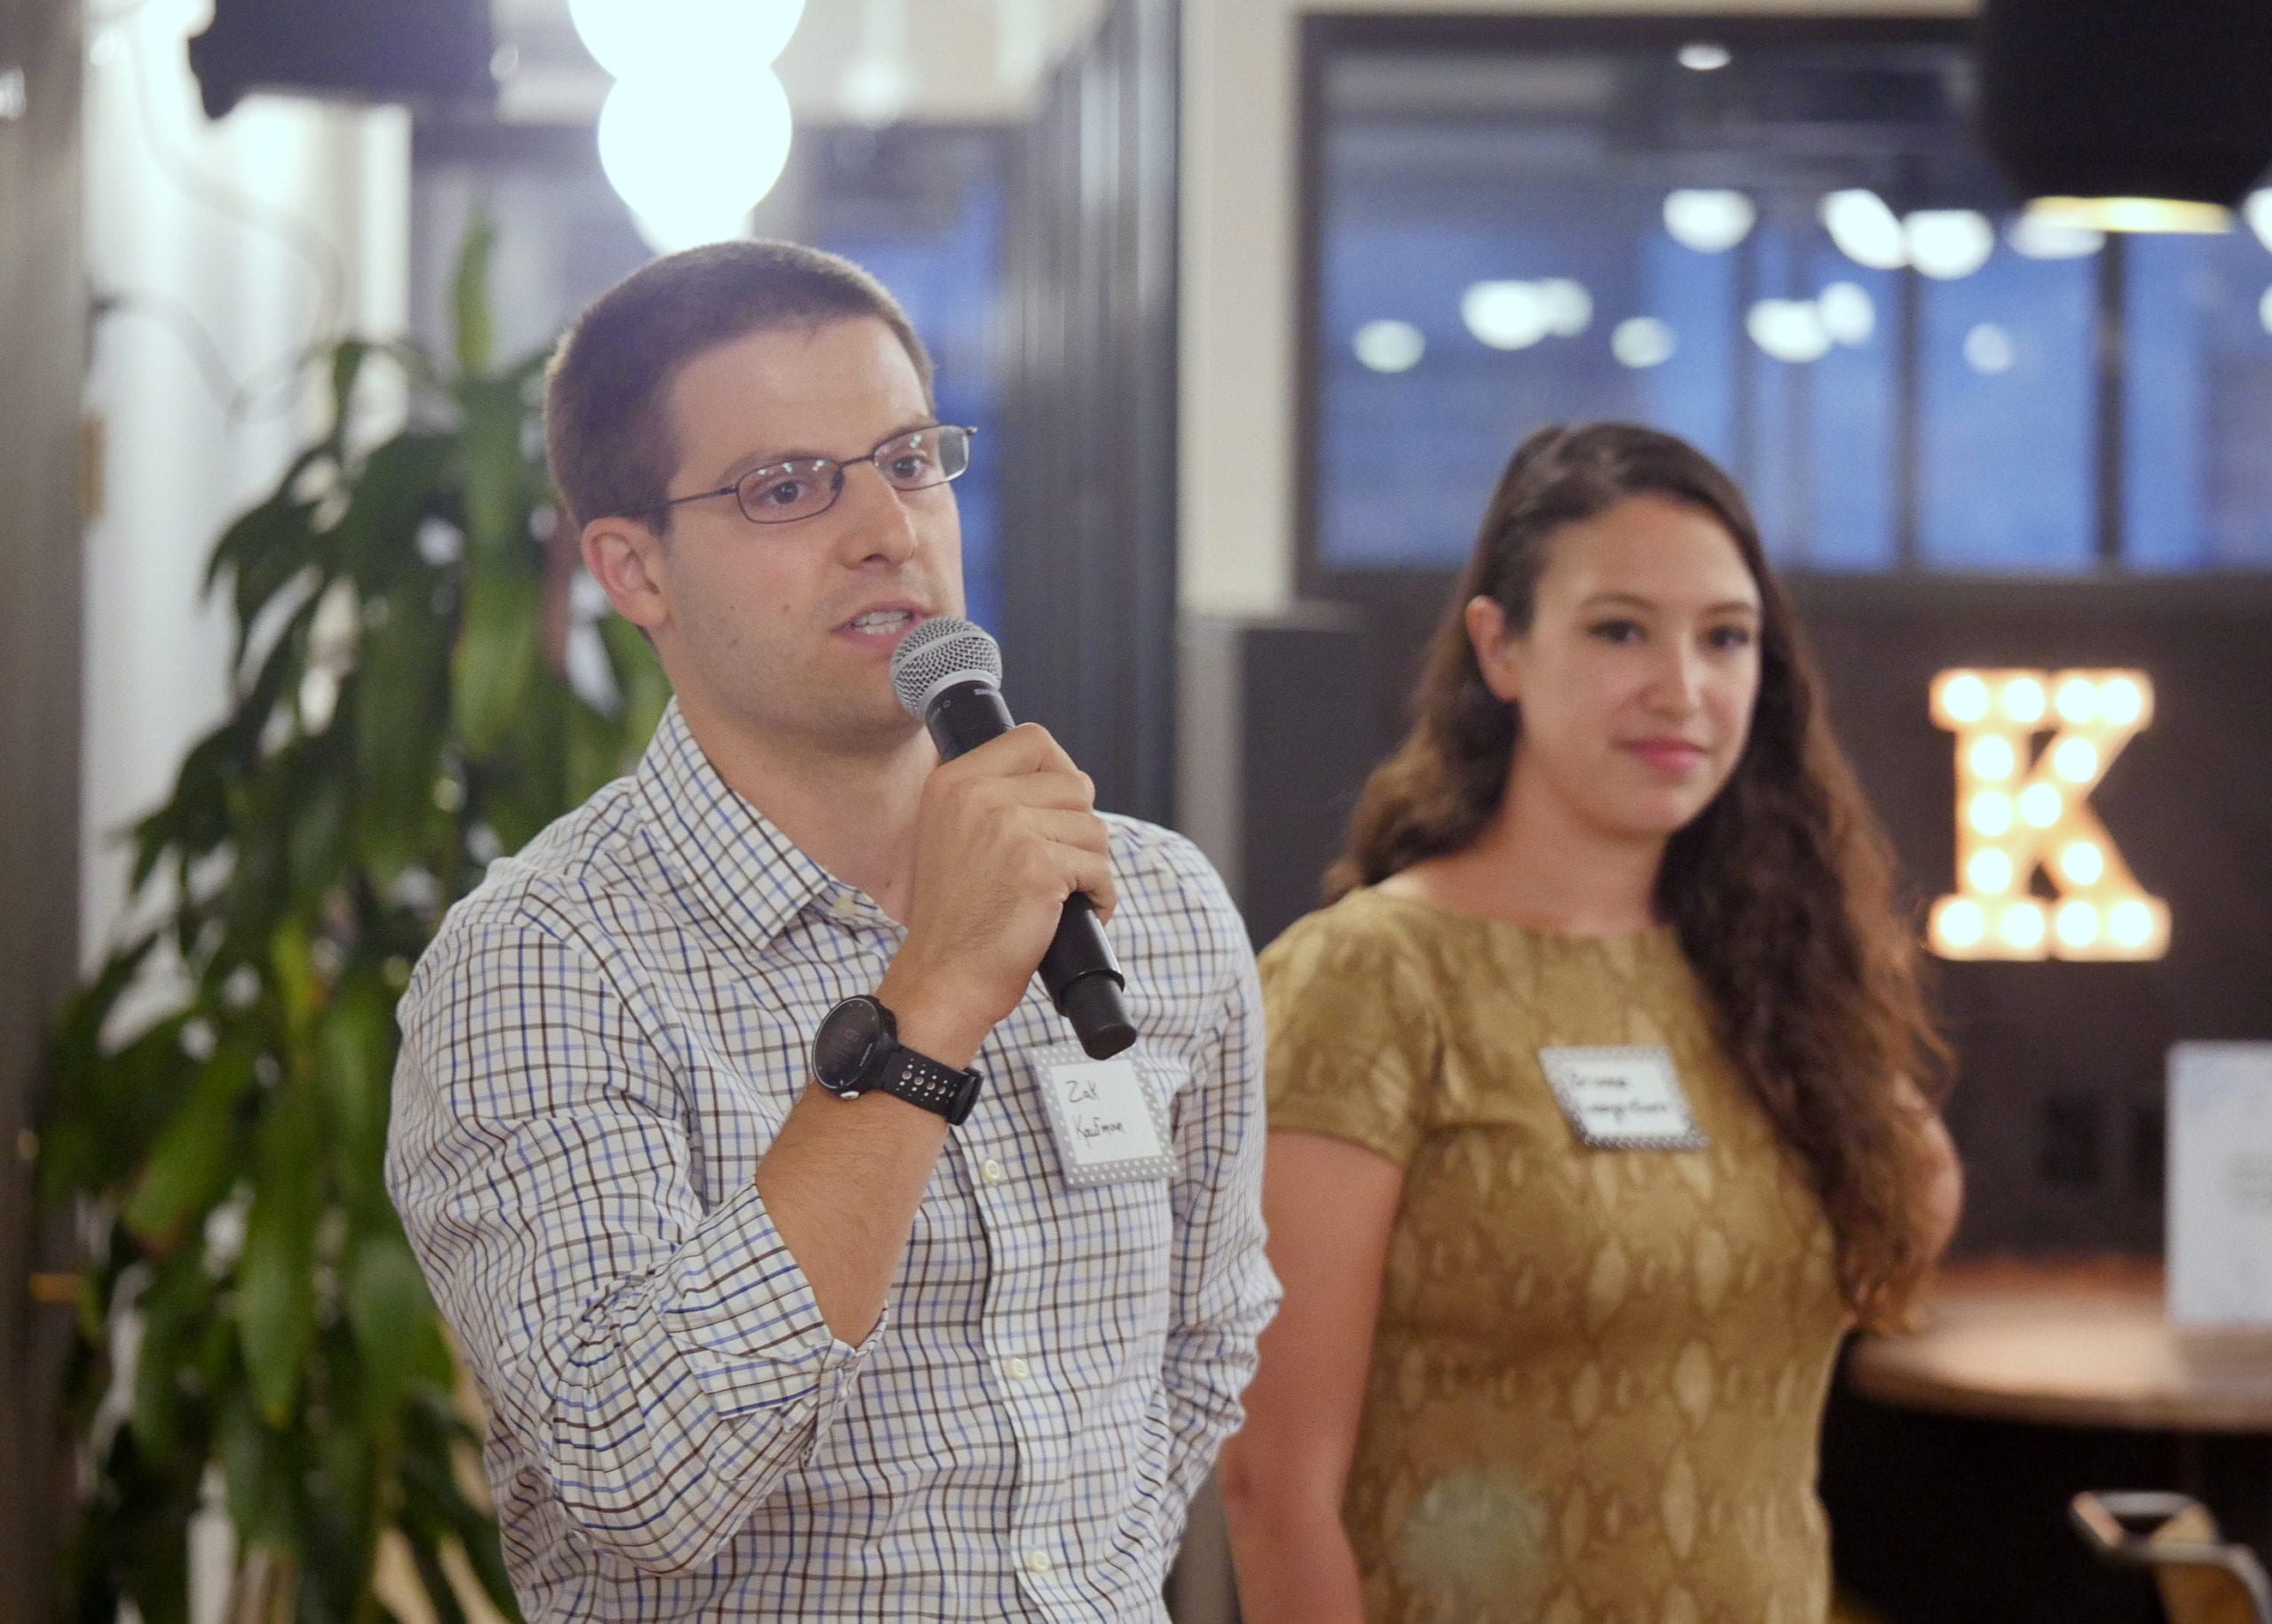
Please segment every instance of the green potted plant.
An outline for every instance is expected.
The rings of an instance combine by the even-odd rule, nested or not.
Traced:
[[[513,1610],[446,1337],[381,1180],[398,994],[448,904],[474,887],[485,865],[630,765],[667,698],[653,653],[627,622],[581,620],[572,606],[577,540],[555,524],[539,422],[542,356],[493,364],[486,289],[489,230],[477,222],[456,272],[454,357],[444,365],[406,345],[341,342],[328,351],[332,424],[215,547],[208,586],[229,592],[237,631],[230,715],[186,755],[170,800],[136,828],[133,887],[146,925],[63,1012],[54,1039],[38,1161],[43,1197],[69,1210],[83,1245],[68,1401],[89,1486],[64,1563],[67,1616],[108,1624],[128,1599],[148,1624],[187,1620],[187,1529],[217,1476],[238,1540],[232,1619],[369,1621],[396,1617],[372,1582],[383,1552],[411,1569],[438,1619],[462,1618],[460,1586],[476,1586],[509,1617]],[[358,380],[375,365],[399,367],[410,397],[406,423],[368,449],[359,445]]]

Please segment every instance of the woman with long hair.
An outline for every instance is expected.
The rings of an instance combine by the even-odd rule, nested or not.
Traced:
[[[1244,1432],[1225,1451],[1222,1478],[1247,1623],[1818,1624],[1828,1610],[1827,1531],[1815,1489],[1820,1415],[1837,1343],[1849,1326],[1897,1321],[1955,1225],[1960,1179],[1937,1109],[1946,1068],[1918,988],[1912,926],[1895,904],[1890,854],[1826,725],[1813,666],[1739,489],[1692,447],[1645,428],[1605,424],[1538,432],[1507,465],[1428,659],[1411,733],[1366,785],[1325,901],[1263,954],[1271,1121],[1265,1207],[1286,1304],[1263,1341]]]

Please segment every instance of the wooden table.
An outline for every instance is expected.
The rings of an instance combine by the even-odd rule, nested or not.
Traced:
[[[1849,1379],[1863,1395],[1887,1404],[1996,1421],[2166,1432],[2180,1439],[2180,1479],[2175,1485],[2110,1484],[2107,1487],[2175,1487],[2205,1499],[2216,1509],[2231,1535],[2264,1548],[2272,1534],[2272,1330],[2183,1328],[2166,1320],[2161,1265],[2131,1259],[2067,1263],[1996,1261],[1948,1266],[1929,1293],[1919,1330],[1861,1339],[1848,1361]]]

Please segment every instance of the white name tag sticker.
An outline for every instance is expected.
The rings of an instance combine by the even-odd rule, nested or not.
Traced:
[[[1068,1184],[1078,1187],[1170,1177],[1176,1169],[1164,1110],[1126,1053],[1104,1060],[1091,1060],[1075,1045],[1038,1052],[1034,1057],[1050,1122],[1056,1139],[1062,1173]]]
[[[1613,1047],[1547,1047],[1539,1052],[1540,1061],[1558,1101],[1581,1143],[1594,1149],[1691,1150],[1707,1148],[1710,1141],[1695,1123],[1668,1052],[1660,1045]]]

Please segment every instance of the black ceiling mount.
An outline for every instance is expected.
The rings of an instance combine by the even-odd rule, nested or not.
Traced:
[[[2145,198],[2232,206],[2272,161],[2272,0],[1984,0],[1976,24],[1982,139],[2024,197]]]
[[[495,86],[491,69],[493,39],[488,0],[329,0],[320,7],[300,0],[216,0],[213,23],[187,44],[189,59],[209,117],[220,119],[248,91],[264,90],[318,98],[485,108],[494,104]]]

